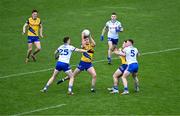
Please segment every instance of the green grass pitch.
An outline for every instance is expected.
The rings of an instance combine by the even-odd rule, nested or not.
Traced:
[[[118,115],[123,114],[130,115],[134,114],[141,115],[180,115],[180,40],[180,13],[180,0],[28,0],[1,0],[0,3],[0,86],[0,115],[13,115],[18,114],[23,115],[28,114],[35,115],[68,115]],[[129,78],[129,83],[130,95],[126,96],[116,95],[109,94],[106,88],[112,86],[112,75],[118,67],[120,63],[119,59],[113,60],[113,65],[109,66],[106,61],[94,63],[94,66],[97,72],[97,92],[94,94],[90,93],[90,87],[91,77],[85,72],[81,73],[75,80],[74,88],[75,96],[67,96],[67,82],[57,86],[55,83],[50,87],[48,92],[44,94],[39,92],[52,74],[52,70],[28,74],[16,75],[18,74],[50,69],[54,67],[55,62],[53,55],[54,51],[61,43],[64,36],[69,35],[72,39],[72,44],[77,47],[80,47],[80,32],[85,28],[89,28],[93,35],[97,44],[95,56],[95,61],[105,60],[107,55],[107,40],[100,43],[100,35],[103,27],[113,11],[117,12],[119,18],[125,30],[121,35],[119,45],[119,47],[124,39],[131,38],[135,39],[135,45],[142,53],[153,52],[164,50],[166,51],[158,53],[142,55],[139,59],[140,69],[139,68],[140,93],[134,93],[132,77]],[[44,39],[41,38],[42,50],[38,55],[38,60],[36,63],[32,62],[24,64],[27,47],[27,37],[22,35],[22,27],[26,20],[31,14],[32,9],[38,9],[44,28]],[[71,64],[75,66],[79,62],[81,55],[77,53],[74,53],[71,60]],[[61,72],[57,78],[61,78],[66,75]],[[123,88],[120,83],[119,87],[122,92]],[[178,48],[170,51],[166,49]],[[117,59],[117,56],[112,57]]]

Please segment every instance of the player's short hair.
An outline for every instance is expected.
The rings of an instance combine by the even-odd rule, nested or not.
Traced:
[[[112,12],[112,15],[117,15],[116,12]]]
[[[89,39],[89,36],[84,36],[84,39]]]
[[[66,43],[67,43],[67,41],[71,38],[67,36],[65,38],[64,36],[63,42]]]
[[[134,41],[131,39],[126,40],[130,42],[133,44],[134,44]]]
[[[126,40],[122,41],[126,43],[128,41]]]
[[[32,13],[36,12],[37,13],[39,12],[35,9],[34,10],[33,8]]]

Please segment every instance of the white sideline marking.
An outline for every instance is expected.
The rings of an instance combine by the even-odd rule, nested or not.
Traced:
[[[158,51],[150,52],[142,53],[142,55],[153,54],[166,52],[171,51],[179,50],[180,48],[169,48],[171,49],[167,49]]]
[[[35,73],[48,71],[53,69],[54,68],[50,68],[48,69],[44,69],[30,72],[20,73],[13,74],[5,76],[0,77],[0,80],[2,78],[6,78],[11,77],[20,76],[28,74],[32,74]]]
[[[60,104],[58,105],[52,106],[44,108],[42,108],[30,111],[26,112],[24,112],[12,115],[13,116],[27,115],[28,114],[41,111],[51,109],[58,108],[63,106],[67,104]]]
[[[37,73],[42,72],[44,72],[55,69],[53,68],[48,68],[50,69],[45,69],[34,71],[22,73],[18,73],[4,76],[1,76],[0,79],[11,77],[21,76],[24,75]],[[166,52],[172,51],[179,50],[180,48],[172,48],[168,49],[156,51],[149,52],[141,53],[142,57],[144,55],[154,54]],[[105,58],[104,60],[101,60],[95,61],[92,63],[97,63],[107,61]],[[120,59],[118,58],[111,58],[114,59]],[[77,66],[75,65],[70,65],[73,66]]]

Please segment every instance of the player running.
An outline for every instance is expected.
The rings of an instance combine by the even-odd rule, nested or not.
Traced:
[[[83,39],[84,37],[84,41],[82,43],[82,48],[89,51],[87,52],[89,53],[83,53],[79,64],[75,70],[74,69],[73,76],[75,77],[81,72],[85,70],[89,73],[92,77],[91,92],[95,92],[96,78],[96,72],[92,64],[93,57],[94,53],[94,49],[95,45],[96,45],[94,39],[90,36],[92,35],[88,36],[84,36],[83,32],[82,35]],[[61,79],[56,83],[59,84],[70,78],[68,77],[63,78],[65,79]]]
[[[126,46],[123,50],[119,52],[115,51],[115,53],[126,57],[126,59],[128,66],[126,70],[124,72],[122,76],[122,80],[124,88],[124,92],[120,94],[124,95],[129,94],[128,87],[127,77],[132,73],[132,75],[136,83],[135,85],[136,91],[139,91],[139,84],[137,76],[138,72],[138,66],[139,68],[138,64],[137,57],[139,54],[138,49],[133,46],[134,41],[132,39],[128,39],[126,43]]]
[[[70,62],[71,55],[73,51],[84,53],[87,53],[87,50],[75,48],[75,47],[70,45],[70,38],[68,37],[64,37],[63,42],[65,43],[59,47],[55,52],[55,58],[58,58],[58,60],[56,64],[56,66],[53,73],[51,77],[48,81],[44,88],[40,91],[42,92],[46,92],[47,91],[49,86],[52,84],[59,72],[63,70],[67,75],[70,79],[69,83],[68,92],[69,94],[73,94],[72,91],[72,89],[74,78],[69,62]]]
[[[22,34],[25,34],[26,32],[27,27],[28,29],[27,33],[28,37],[28,47],[26,59],[25,61],[26,63],[29,62],[30,55],[32,57],[33,61],[36,61],[36,59],[35,55],[41,50],[41,46],[39,38],[39,34],[42,39],[43,37],[43,29],[41,21],[39,17],[38,16],[38,12],[37,10],[33,10],[32,13],[32,17],[29,18],[26,22],[23,27],[23,31]],[[34,44],[36,48],[34,52],[32,54],[32,45]]]
[[[108,48],[109,46],[108,51],[108,55],[107,60],[108,58],[108,64],[111,64],[111,60],[112,50],[113,52],[116,47],[117,47],[119,35],[118,33],[123,31],[123,28],[120,22],[116,20],[117,18],[117,17],[116,13],[113,12],[111,16],[111,20],[107,22],[105,26],[102,31],[101,37],[101,41],[105,40],[104,39],[104,35],[107,30],[108,32],[108,36],[107,34],[108,40]]]

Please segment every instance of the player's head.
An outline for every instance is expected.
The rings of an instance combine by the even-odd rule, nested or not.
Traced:
[[[63,40],[64,44],[70,44],[70,37],[66,36],[66,38],[65,36]]]
[[[125,48],[126,46],[127,40],[124,40],[122,46],[122,48]]]
[[[117,19],[117,15],[114,11],[111,15],[111,20],[114,21]]]
[[[134,41],[132,39],[128,39],[126,43],[126,46],[130,46],[134,44]]]
[[[85,36],[84,39],[84,41],[86,45],[90,44],[89,36]]]
[[[38,11],[34,9],[33,11],[32,9],[32,18],[35,19],[38,17]]]

